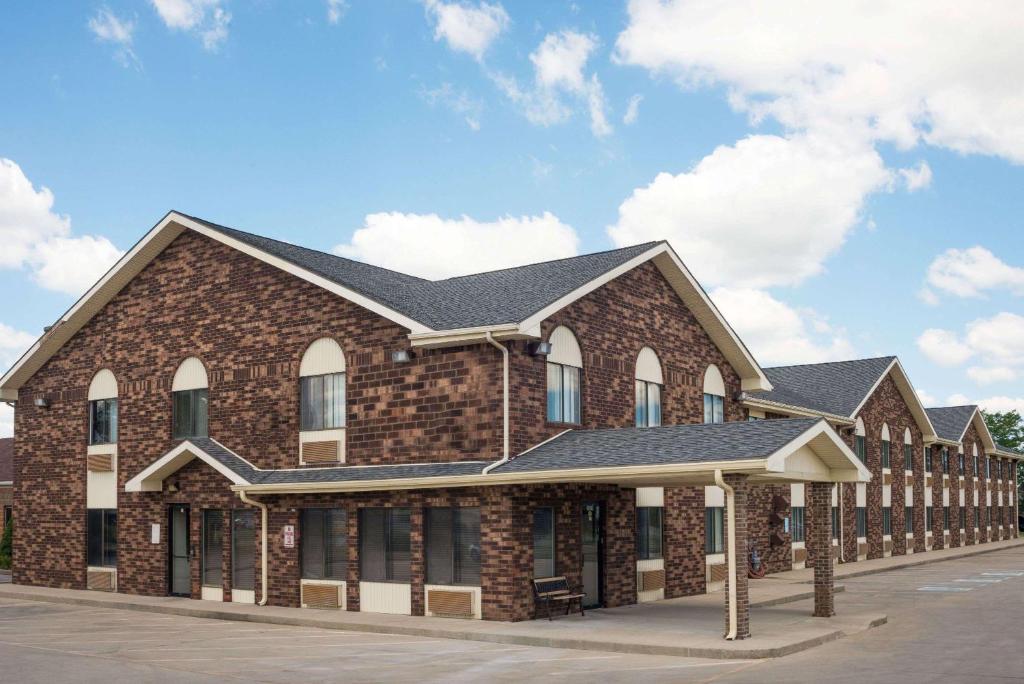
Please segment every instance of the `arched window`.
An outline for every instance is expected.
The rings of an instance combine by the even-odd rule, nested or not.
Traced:
[[[913,452],[913,443],[912,434],[909,427],[905,429],[904,440],[904,467],[906,471],[911,472],[913,471],[913,460],[912,456]]]
[[[855,426],[855,452],[857,456],[862,462],[866,464],[866,433],[865,426],[862,419],[858,416]]]
[[[183,439],[208,436],[208,379],[205,367],[199,359],[191,357],[182,362],[175,373],[172,384],[173,418],[173,439]]]
[[[637,359],[635,373],[635,393],[636,405],[635,414],[637,427],[661,426],[661,391],[664,383],[662,369],[659,358],[652,348],[644,347],[640,352]]]
[[[965,455],[962,443],[958,447],[958,454],[959,476],[964,477],[966,473],[966,464]]]
[[[883,423],[881,434],[881,464],[882,468],[891,468],[891,444],[889,428],[887,424]]]
[[[346,410],[346,395],[345,376],[346,366],[344,353],[339,344],[332,338],[320,338],[312,343],[304,353],[300,366],[300,430],[305,431],[315,431],[345,428]]]
[[[704,423],[724,423],[724,407],[725,387],[723,378],[717,366],[713,364],[706,369],[703,385]]]
[[[559,326],[551,334],[549,339],[552,349],[547,359],[547,420],[551,422],[575,424],[581,424],[581,382],[582,354],[575,336],[567,327]]]
[[[89,411],[89,445],[97,445],[116,444],[117,440],[118,418],[118,389],[116,379],[113,373],[107,369],[103,369],[95,374],[90,384],[88,393]]]

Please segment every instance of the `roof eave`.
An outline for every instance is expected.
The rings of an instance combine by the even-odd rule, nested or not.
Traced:
[[[802,407],[764,399],[743,393],[741,400],[744,406],[761,409],[782,411],[796,415],[810,417],[819,417],[834,423],[844,425],[852,425],[856,421],[848,417],[816,410],[806,407]]]

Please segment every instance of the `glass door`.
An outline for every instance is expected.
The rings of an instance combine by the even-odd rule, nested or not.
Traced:
[[[583,590],[587,595],[583,602],[586,608],[600,607],[603,603],[602,587],[603,580],[604,533],[603,504],[599,502],[583,502],[581,509],[581,545]]]
[[[185,505],[172,505],[170,511],[169,534],[169,595],[191,597],[191,592],[189,525],[189,507]]]

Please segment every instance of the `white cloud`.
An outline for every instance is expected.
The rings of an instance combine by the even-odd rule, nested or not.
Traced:
[[[929,287],[961,297],[981,297],[986,290],[1007,290],[1018,296],[1024,295],[1024,269],[1008,265],[987,249],[980,246],[976,246],[966,249],[949,249],[936,257],[927,270],[926,282]]]
[[[999,395],[978,399],[972,399],[961,393],[957,393],[949,396],[946,401],[946,406],[978,405],[983,411],[990,412],[1007,412],[1015,410],[1024,415],[1024,397],[1014,397],[1003,395]]]
[[[118,18],[108,7],[101,7],[88,22],[88,27],[98,40],[115,45],[115,58],[124,66],[135,65],[137,68],[140,64],[133,50],[133,35],[135,28],[135,21]]]
[[[537,125],[547,126],[564,122],[572,116],[572,107],[565,102],[565,95],[587,105],[592,133],[599,138],[609,135],[613,129],[607,118],[607,104],[602,85],[597,75],[585,73],[587,63],[599,44],[596,36],[569,31],[548,34],[530,56],[534,69],[534,82],[532,87],[524,88],[512,77],[497,73],[488,74],[508,98],[521,107],[528,120]]]
[[[432,17],[435,23],[434,41],[444,40],[452,50],[469,54],[478,61],[482,61],[487,50],[493,42],[508,26],[510,22],[509,17],[502,5],[483,2],[476,4],[461,2],[441,2],[437,0],[426,0],[427,14]]]
[[[0,158],[0,243],[5,246],[0,252],[0,268],[29,268],[32,272],[33,280],[43,288],[80,295],[123,254],[107,238],[94,236],[72,237],[70,218],[52,212],[54,197],[48,188],[35,189],[20,167],[13,161]]]
[[[990,318],[976,320],[968,324],[966,334],[966,342],[976,353],[992,362],[1005,365],[1024,366],[1024,317],[1010,312],[1001,312]]]
[[[231,16],[221,5],[221,0],[150,0],[167,27],[173,30],[179,30],[192,33],[200,38],[205,49],[214,52],[227,37]]]
[[[440,104],[456,114],[460,115],[468,126],[474,131],[480,130],[483,104],[480,100],[472,97],[465,91],[458,91],[449,83],[444,83],[436,89],[421,89],[418,95],[432,106]]]
[[[924,406],[929,407],[937,406],[937,400],[934,395],[931,394],[924,389],[918,388],[916,391],[919,399]]]
[[[629,23],[616,42],[616,59],[622,63],[643,66],[655,74],[667,74],[686,87],[716,85],[729,91],[731,105],[756,121],[771,116],[791,130],[812,130],[889,142],[908,148],[921,141],[965,153],[991,154],[1024,164],[1024,65],[1020,37],[1024,31],[1024,17],[1017,0],[993,0],[981,11],[965,12],[959,0],[909,0],[893,3],[808,3],[798,0],[699,3],[680,0],[632,0],[628,5]]]
[[[932,172],[929,165],[925,161],[921,161],[917,167],[905,168],[899,169],[898,173],[903,181],[907,190],[911,192],[929,187],[932,180]]]
[[[465,216],[455,219],[444,219],[435,214],[412,214],[390,212],[367,215],[364,226],[354,233],[350,243],[336,246],[334,252],[339,255],[425,278],[438,279],[577,255],[579,239],[574,229],[546,211],[540,216],[503,217],[486,223]]]
[[[35,267],[33,278],[37,284],[48,289],[75,295],[81,295],[91,286],[122,256],[123,252],[106,238],[86,235],[81,237],[54,238],[37,246],[32,262]]]
[[[703,284],[737,287],[763,287],[797,284],[823,270],[825,260],[839,249],[860,219],[866,194],[892,186],[892,176],[873,147],[808,135],[791,136],[753,135],[730,146],[720,146],[690,170],[676,175],[661,173],[646,187],[638,188],[620,205],[617,223],[607,229],[613,241],[620,246],[656,239],[668,239]]]
[[[796,310],[763,290],[719,287],[711,292],[712,299],[761,364],[768,365],[783,365],[803,363],[814,363],[849,358],[855,354],[845,330],[832,326],[827,320],[811,310]]]
[[[639,106],[643,99],[643,95],[639,94],[634,94],[629,100],[626,111],[623,117],[623,123],[626,125],[632,125],[638,120],[639,112]]]
[[[0,375],[7,371],[14,363],[36,340],[37,336],[13,328],[0,322]],[[0,438],[13,436],[13,429],[14,411],[4,403],[0,403]]]
[[[1004,366],[972,366],[967,369],[966,373],[969,378],[979,385],[986,385],[1001,382],[1006,382],[1015,380],[1018,376],[1017,371],[1012,368]]]
[[[976,402],[972,401],[965,395],[961,393],[955,393],[948,396],[945,404],[948,406],[959,406],[975,404]]]
[[[327,0],[327,14],[328,22],[332,24],[337,24],[348,10],[349,6],[347,0]]]
[[[917,339],[917,346],[930,360],[942,366],[950,367],[960,365],[965,362],[974,355],[974,349],[960,341],[955,334],[947,330],[933,328],[925,330]]]

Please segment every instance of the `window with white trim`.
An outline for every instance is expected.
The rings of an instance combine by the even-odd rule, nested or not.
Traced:
[[[425,524],[426,528],[426,563],[427,583],[441,585],[456,585],[481,586],[481,520],[479,507],[426,508]]]
[[[101,445],[116,444],[117,440],[118,416],[118,390],[116,380],[112,372],[106,368],[96,373],[91,382],[88,393],[89,409],[89,445]]]
[[[117,509],[88,509],[87,522],[87,562],[89,566],[98,567],[117,567]]]
[[[888,425],[883,423],[881,435],[881,468],[891,468],[891,445]]]
[[[637,560],[663,559],[663,525],[664,511],[663,507],[637,507],[636,512],[637,536]]]
[[[705,546],[707,554],[719,554],[724,552],[724,507],[706,507],[706,542]]]
[[[547,420],[554,423],[581,424],[581,384],[582,356],[578,342],[572,332],[564,326],[559,326],[551,334],[549,338],[552,348],[547,360]]]
[[[348,546],[347,511],[341,508],[307,508],[301,510],[300,525],[300,541],[301,575],[302,579],[343,581],[347,579],[348,562]]]
[[[639,354],[636,364],[635,383],[635,422],[637,427],[653,427],[662,425],[662,395],[663,377],[661,365],[656,353],[649,347],[644,347]]]
[[[410,539],[411,535],[410,508],[365,508],[360,510],[359,540],[360,544],[360,579],[364,581],[407,583],[411,581],[411,554]]]
[[[704,423],[724,423],[724,407],[725,389],[724,380],[718,367],[713,364],[706,369],[704,378],[703,391]]]
[[[326,336],[315,341],[306,349],[300,364],[300,430],[305,432],[344,429],[346,422],[346,363],[343,351],[337,341]]]
[[[172,384],[172,438],[177,439],[184,439],[200,437],[208,437],[208,379],[205,367],[197,358],[191,357],[182,362],[175,374]]]

